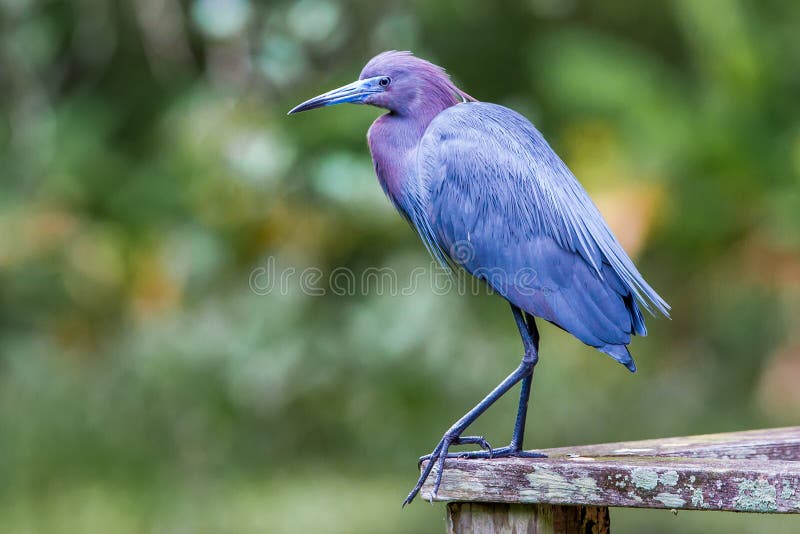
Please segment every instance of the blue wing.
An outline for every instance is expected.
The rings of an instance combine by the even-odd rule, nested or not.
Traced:
[[[555,324],[634,370],[635,366],[626,346],[633,334],[647,335],[639,305],[652,312],[651,306],[667,316],[669,306],[643,279],[578,181],[528,120],[508,108],[488,103],[464,103],[449,108],[438,115],[428,127],[417,151],[418,195],[428,207],[416,223],[430,248],[442,251],[469,272],[488,283],[505,298],[522,309]]]

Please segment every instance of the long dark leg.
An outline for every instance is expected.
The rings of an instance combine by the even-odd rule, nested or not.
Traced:
[[[448,454],[448,457],[469,458],[487,458],[511,456],[530,457],[544,457],[542,453],[522,451],[529,398],[531,391],[535,363],[538,362],[539,334],[534,317],[524,312],[524,319],[522,314],[517,314],[512,304],[512,309],[526,352],[527,359],[533,362],[529,375],[522,379],[518,408],[513,434],[510,444],[505,447],[494,449],[482,445],[484,451],[473,451]],[[482,437],[471,437],[466,439],[482,439]],[[420,459],[421,461],[429,458],[429,455]]]
[[[534,317],[525,312],[523,322],[515,312],[515,317],[526,351],[527,359],[533,362],[529,375],[522,379],[517,415],[511,442],[508,446],[494,449],[489,446],[481,446],[485,451],[471,451],[460,453],[449,453],[447,458],[484,458],[505,457],[509,456],[537,458],[546,457],[542,453],[522,450],[529,399],[532,387],[533,376],[536,362],[538,362],[539,334]],[[479,442],[473,440],[481,440],[485,443],[482,437],[460,438],[464,440],[470,439],[474,443]],[[420,461],[429,459],[431,455],[421,457]],[[533,348],[534,354],[529,354],[529,348]],[[512,304],[512,313],[514,309]]]
[[[539,333],[532,315],[526,313],[524,314],[527,337],[523,331],[518,320],[517,324],[520,329],[520,333],[523,339],[523,344],[530,340],[530,346],[534,352],[535,356],[533,357],[534,363],[531,369],[530,375],[526,376],[522,381],[518,408],[513,435],[509,448],[518,451],[522,451],[524,436],[528,405],[532,384],[535,365],[538,360],[539,340]]]
[[[437,470],[436,477],[431,497],[435,496],[439,488],[444,467],[444,462],[448,455],[450,445],[482,440],[482,438],[473,437],[460,439],[461,433],[498,399],[520,381],[528,380],[527,390],[520,399],[520,406],[522,413],[518,413],[514,436],[519,433],[519,443],[513,452],[519,452],[524,431],[524,424],[531,384],[529,380],[532,374],[533,368],[538,360],[538,331],[536,335],[536,344],[520,309],[512,305],[512,310],[523,340],[525,351],[522,361],[516,370],[505,379],[476,406],[450,427],[434,450],[429,456],[430,460],[423,471],[417,483],[405,500],[403,505],[410,503],[417,494],[435,466]],[[488,452],[476,453],[474,457],[491,457],[493,453],[490,449]],[[502,451],[508,456],[511,451],[511,446]]]
[[[488,452],[474,451],[447,456],[450,457],[455,456],[463,458],[485,458],[513,456],[520,457],[530,457],[537,458],[546,456],[540,453],[522,450],[529,399],[531,391],[535,365],[538,361],[539,339],[539,333],[533,316],[525,312],[521,313],[512,304],[512,309],[525,349],[525,358],[532,362],[530,374],[522,379],[518,408],[514,429],[512,436],[511,443],[506,447],[495,449],[488,448]]]

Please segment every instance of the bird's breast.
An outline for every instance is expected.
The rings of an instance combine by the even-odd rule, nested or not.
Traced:
[[[416,144],[404,130],[387,120],[385,115],[374,122],[368,133],[368,142],[374,166],[378,180],[385,193],[399,212],[405,217],[409,219],[409,190],[413,183],[415,175],[415,164]]]

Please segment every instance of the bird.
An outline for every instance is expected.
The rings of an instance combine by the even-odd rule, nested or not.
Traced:
[[[478,404],[449,427],[431,453],[420,458],[420,465],[428,461],[402,506],[411,503],[435,468],[435,477],[429,501],[436,499],[447,458],[544,457],[542,453],[523,449],[525,425],[535,366],[539,359],[539,335],[536,318],[550,322],[635,372],[636,366],[628,347],[632,337],[647,335],[642,310],[669,317],[670,306],[643,278],[576,177],[529,120],[505,106],[479,101],[457,87],[444,69],[407,51],[390,50],[369,59],[356,81],[305,101],[289,111],[288,115],[343,103],[375,106],[386,111],[373,122],[366,137],[379,183],[395,208],[416,232],[431,255],[447,270],[462,269],[485,283],[508,302],[524,347],[520,364]],[[493,449],[484,437],[463,435],[467,428],[490,406],[520,382],[522,386],[510,445]],[[480,450],[450,453],[452,445],[474,445]]]

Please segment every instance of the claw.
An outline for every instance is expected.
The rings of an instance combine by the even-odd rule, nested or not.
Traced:
[[[444,465],[449,448],[452,442],[446,438],[437,458],[436,475],[433,490],[430,496],[430,502],[432,503],[435,496],[437,496],[444,470]]]
[[[476,444],[481,447],[482,450],[488,451],[491,455],[492,448],[486,439],[482,436],[468,436],[466,437],[459,438],[452,444],[459,445],[472,444]]]

